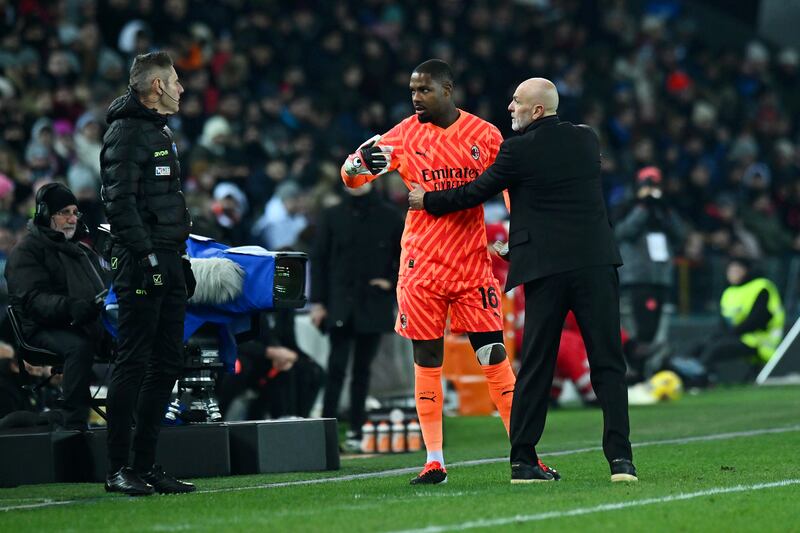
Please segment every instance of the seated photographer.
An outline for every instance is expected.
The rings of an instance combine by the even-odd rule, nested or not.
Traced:
[[[220,407],[226,420],[240,419],[255,420],[288,416],[308,417],[322,384],[324,372],[320,366],[297,346],[294,330],[294,310],[282,309],[271,312],[262,312],[259,316],[259,331],[257,338],[240,344],[235,374],[223,376],[219,395]],[[255,395],[248,404],[245,415],[237,415],[230,409],[233,401],[245,393]]]
[[[79,240],[88,233],[80,219],[75,196],[66,186],[58,183],[48,183],[37,190],[35,215],[28,225],[28,232],[9,254],[5,272],[11,303],[19,313],[23,332],[29,344],[52,351],[64,357],[62,390],[65,427],[73,429],[86,429],[90,404],[89,386],[95,354],[105,353],[107,337],[99,317],[106,288],[105,274],[98,255],[88,246]]]

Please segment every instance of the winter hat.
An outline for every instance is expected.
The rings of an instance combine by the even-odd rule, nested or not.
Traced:
[[[58,136],[67,136],[73,134],[73,127],[72,123],[68,120],[64,119],[59,119],[53,122],[53,129],[54,133]]]
[[[247,212],[249,208],[249,204],[246,196],[238,186],[229,182],[223,182],[216,185],[213,191],[213,196],[214,200],[219,201],[227,197],[233,198],[239,205],[240,214],[243,214]]]
[[[56,184],[56,186],[51,187],[43,193],[42,201],[47,205],[50,216],[52,216],[59,211],[70,205],[77,205],[77,200],[72,191],[62,184]]]
[[[652,185],[660,186],[662,182],[662,174],[659,168],[652,166],[647,166],[638,171],[636,180],[637,186],[654,186]]]

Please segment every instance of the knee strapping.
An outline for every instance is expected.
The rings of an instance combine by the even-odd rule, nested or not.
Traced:
[[[497,364],[503,361],[506,357],[506,352],[503,343],[492,343],[481,347],[476,350],[476,356],[480,365],[484,366]]]

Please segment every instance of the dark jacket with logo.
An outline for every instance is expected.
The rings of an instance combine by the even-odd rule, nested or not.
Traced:
[[[511,204],[509,242],[510,264],[506,289],[543,277],[589,266],[622,264],[607,213],[601,187],[599,142],[596,135],[588,126],[562,121],[555,115],[534,121],[518,136],[503,141],[494,163],[475,180],[462,187],[443,191],[427,192],[424,197],[425,209],[436,216],[476,206],[507,188]]]
[[[75,240],[67,241],[62,233],[34,224],[29,224],[29,232],[11,251],[6,265],[5,274],[9,290],[10,303],[20,312],[23,331],[26,336],[46,327],[69,328],[73,318],[70,312],[72,304],[77,299],[91,301],[107,287],[106,271],[101,268],[99,257],[87,246]],[[80,327],[83,332],[92,338],[101,339],[103,335],[103,328],[100,319]]]
[[[403,230],[402,218],[394,208],[381,200],[374,190],[364,196],[356,197],[345,194],[341,203],[322,212],[311,256],[311,302],[324,304],[328,310],[327,321],[329,327],[340,327],[352,320],[353,329],[359,333],[378,333],[392,330],[394,323],[395,292],[370,285],[369,279],[384,278],[396,285],[400,256],[400,241]]]
[[[143,257],[155,249],[183,251],[192,224],[181,188],[179,163],[171,132],[166,123],[167,117],[145,107],[131,90],[126,94],[116,99],[109,107],[106,119],[110,126],[105,135],[101,156],[102,195],[114,243],[124,246],[137,258]]]

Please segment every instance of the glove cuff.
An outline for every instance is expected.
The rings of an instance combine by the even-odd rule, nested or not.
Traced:
[[[344,165],[344,169],[345,173],[349,176],[355,176],[360,174],[364,174],[369,175],[370,173],[365,166],[360,154],[359,153],[355,153],[349,155]]]

